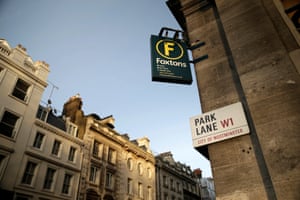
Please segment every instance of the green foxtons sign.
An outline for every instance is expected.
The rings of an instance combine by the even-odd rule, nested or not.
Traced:
[[[156,36],[152,35],[151,38],[151,51],[152,77],[152,81],[168,82],[172,83],[191,84],[192,82],[192,78],[186,46],[185,43],[180,40],[169,38]]]

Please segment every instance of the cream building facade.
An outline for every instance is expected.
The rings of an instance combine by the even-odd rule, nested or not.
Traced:
[[[65,105],[61,116],[56,115],[50,105],[44,106],[40,105],[42,95],[47,85],[47,78],[49,71],[49,65],[42,61],[33,62],[31,58],[27,53],[25,48],[19,45],[15,48],[11,48],[5,39],[0,39],[0,92],[1,96],[0,109],[0,196],[6,199],[38,200],[57,199],[98,199],[128,199],[132,200],[139,199],[155,200],[155,179],[154,156],[150,150],[150,141],[146,137],[134,140],[130,140],[127,134],[122,135],[114,129],[114,120],[112,116],[101,118],[95,114],[85,116],[81,109],[82,101],[78,94],[70,98]]]
[[[52,112],[50,107],[45,107],[39,106],[43,92],[48,83],[46,83],[49,70],[49,66],[45,62],[39,61],[33,62],[31,58],[27,53],[25,48],[19,45],[15,48],[11,48],[5,39],[0,39],[0,92],[1,96],[0,107],[0,187],[1,199],[30,200],[65,199],[76,199],[77,195],[81,166],[82,155],[81,150],[83,143],[77,136],[75,131],[72,132],[68,127],[72,126],[76,128],[74,124],[55,116]]]

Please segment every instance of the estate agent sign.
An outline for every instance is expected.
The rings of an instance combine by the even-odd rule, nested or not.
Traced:
[[[152,75],[152,81],[157,81],[174,83],[191,84],[192,82],[192,78],[187,50],[185,43],[180,40],[152,35],[151,38],[151,53]]]
[[[198,147],[217,142],[239,136],[244,135],[249,133],[249,128],[247,122],[242,105],[240,102],[234,104],[209,112],[196,116],[190,118],[190,123],[192,135],[193,145],[195,148]]]

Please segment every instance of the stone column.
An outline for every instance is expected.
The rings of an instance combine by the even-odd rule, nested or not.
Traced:
[[[216,0],[214,9],[211,1],[187,0],[178,0],[181,6],[178,12],[182,14],[185,23],[183,27],[189,36],[189,45],[195,47],[200,42],[205,42],[206,45],[192,50],[193,60],[205,54],[209,55],[207,59],[194,64],[202,111],[207,112],[236,102],[241,101],[247,113],[247,117],[251,130],[250,134],[201,147],[197,150],[207,157],[211,163],[215,184],[217,199],[300,199],[300,194],[298,190],[300,186],[299,162],[300,150],[298,146],[300,139],[300,86],[300,78],[296,68],[299,64],[291,52],[299,52],[299,45],[297,35],[291,33],[291,28],[284,21],[279,7],[275,5],[276,0],[249,0],[245,1],[235,0],[230,1]]]

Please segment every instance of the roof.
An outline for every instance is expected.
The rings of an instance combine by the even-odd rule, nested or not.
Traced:
[[[44,121],[45,121],[49,124],[64,131],[66,131],[66,127],[65,122],[61,116],[57,116],[54,114],[54,110],[52,108],[46,107],[39,105],[38,111],[37,112],[36,117]],[[45,112],[49,112],[48,113],[47,119],[42,119],[46,116],[44,116]]]

